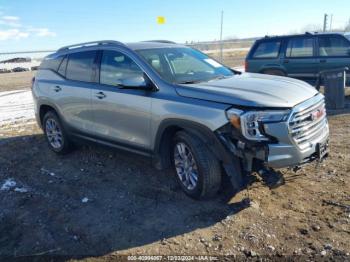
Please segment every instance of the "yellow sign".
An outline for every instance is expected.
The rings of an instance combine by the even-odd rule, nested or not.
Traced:
[[[165,17],[161,16],[158,16],[157,19],[157,23],[160,24],[165,24]]]

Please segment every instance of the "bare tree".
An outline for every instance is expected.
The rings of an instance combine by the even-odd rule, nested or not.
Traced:
[[[309,24],[305,26],[300,30],[302,32],[300,33],[311,32],[319,32],[323,31],[322,26],[318,24]]]

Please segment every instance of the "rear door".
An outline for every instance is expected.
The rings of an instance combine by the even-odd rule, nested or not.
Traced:
[[[84,51],[70,54],[64,58],[58,70],[58,74],[65,78],[64,81],[61,81],[52,86],[52,91],[55,103],[59,108],[61,116],[72,132],[79,133],[91,133],[93,129],[91,106],[91,95],[92,89],[95,84],[94,75],[95,70],[94,67],[94,63],[97,51]]]
[[[319,71],[344,67],[350,67],[350,42],[342,36],[334,35],[329,36],[325,35],[318,37],[318,51],[319,67]]]
[[[150,91],[142,90],[135,88],[124,89],[122,84],[130,79],[143,75],[143,71],[129,56],[121,51],[111,50],[104,50],[101,54],[99,84],[92,94],[92,105],[94,114],[94,129],[97,139],[123,147],[132,148],[139,151],[148,151],[151,145],[150,136],[151,112],[151,103],[152,99]]]
[[[297,37],[292,37],[288,39],[285,48],[284,57],[282,60],[283,66],[286,68],[287,74],[290,77],[298,78],[304,80],[312,80],[316,79],[318,72],[318,61],[315,56],[316,56],[315,47],[315,38],[312,36],[299,36]]]

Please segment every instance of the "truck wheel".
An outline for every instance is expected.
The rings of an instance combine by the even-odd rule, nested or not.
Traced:
[[[207,199],[212,197],[217,193],[220,188],[221,182],[221,170],[219,162],[203,142],[197,137],[184,131],[180,131],[174,136],[172,155],[172,162],[175,172],[177,180],[185,193],[189,196],[195,199]]]
[[[283,71],[275,69],[267,69],[269,70],[265,70],[264,69],[263,74],[273,75],[280,76],[286,76],[286,75]]]
[[[72,147],[72,145],[68,138],[67,134],[64,130],[60,120],[56,113],[52,111],[49,111],[44,115],[43,120],[43,128],[45,135],[46,139],[51,150],[58,154],[65,154],[71,151]]]

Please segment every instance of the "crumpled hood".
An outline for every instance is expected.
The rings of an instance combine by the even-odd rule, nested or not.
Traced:
[[[308,84],[302,81],[290,78],[260,74],[245,73],[228,78],[195,84],[183,85],[178,86],[176,89],[179,95],[187,97],[235,105],[254,107],[269,107],[290,108],[314,96],[318,93],[317,90]]]

